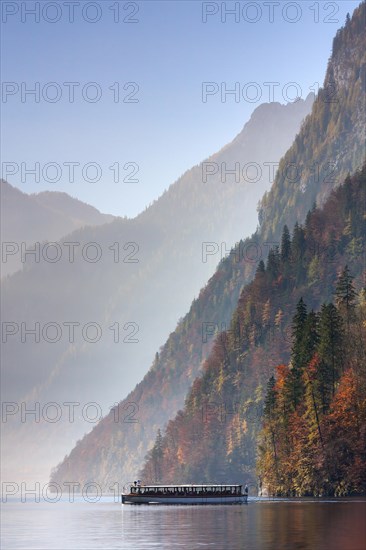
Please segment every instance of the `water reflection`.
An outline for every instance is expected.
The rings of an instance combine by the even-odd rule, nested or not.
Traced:
[[[178,549],[196,550],[202,548],[236,550],[364,550],[366,546],[365,518],[366,514],[366,501],[358,499],[345,501],[297,500],[251,500],[247,505],[235,506],[122,506],[111,498],[105,498],[100,502],[93,504],[82,501],[71,503],[61,501],[55,504],[45,503],[23,503],[13,500],[2,506],[2,548],[11,549],[86,550],[103,549],[107,550],[120,549],[149,550],[157,548],[165,550]]]
[[[141,528],[144,534],[150,533],[150,546],[141,546],[141,548],[151,548],[157,546],[164,548],[197,548],[204,547],[237,550],[243,548],[259,550],[322,550],[364,550],[366,546],[365,521],[366,502],[272,501],[252,501],[246,506],[218,506],[166,508],[156,507],[146,514],[146,508],[123,509],[122,520],[122,533],[128,532],[137,546],[141,538]]]

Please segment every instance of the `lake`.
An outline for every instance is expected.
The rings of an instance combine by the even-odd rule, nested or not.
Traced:
[[[41,502],[22,502],[18,499],[10,499],[2,505],[1,549],[5,550],[16,549],[33,550],[37,549],[58,550],[130,549],[139,550],[162,549],[197,550],[201,549],[236,550],[242,549],[255,550],[364,550],[366,546],[366,501],[362,499],[323,500],[319,499],[250,499],[247,505],[226,506],[222,505],[192,506],[141,506],[121,505],[112,497],[102,497],[98,502],[90,503],[78,497],[72,503],[65,499],[55,503]]]

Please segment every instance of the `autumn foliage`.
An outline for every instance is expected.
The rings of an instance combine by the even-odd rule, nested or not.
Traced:
[[[217,335],[208,359],[204,363],[202,376],[196,379],[186,399],[185,406],[159,435],[146,460],[141,476],[145,481],[178,482],[249,482],[271,494],[282,495],[342,495],[365,493],[365,450],[366,323],[363,255],[356,251],[366,246],[365,215],[366,167],[332,193],[322,209],[314,207],[309,213],[303,226],[296,223],[291,234],[285,226],[280,245],[274,245],[265,264],[260,261],[253,281],[243,288],[229,328]]]
[[[312,335],[313,341],[307,338],[307,346],[316,348],[311,360],[300,367],[300,378],[292,374],[299,367],[293,355],[289,367],[277,367],[276,380],[272,378],[268,384],[263,428],[259,436],[259,456],[257,468],[266,490],[269,494],[285,496],[328,495],[340,496],[365,493],[366,489],[366,345],[366,312],[365,291],[361,291],[361,299],[356,307],[356,297],[349,272],[345,269],[338,282],[339,309],[348,292],[354,297],[348,304],[349,311],[344,310],[341,317],[336,309],[324,306],[317,317],[316,328]],[[298,402],[294,403],[292,396],[296,390],[294,386],[301,383]],[[329,315],[329,308],[333,311],[328,326],[321,317]],[[334,322],[334,316],[338,316],[339,323],[338,328]],[[302,327],[302,333],[306,332],[306,321]],[[348,315],[352,318],[347,329]],[[297,339],[304,335],[299,331]],[[348,280],[348,288],[343,285]],[[332,351],[338,354],[332,357]],[[296,340],[293,349],[297,347]]]

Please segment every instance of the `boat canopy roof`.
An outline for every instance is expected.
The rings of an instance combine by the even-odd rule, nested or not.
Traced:
[[[160,488],[194,488],[211,487],[209,488],[215,487],[219,488],[228,487],[242,487],[242,485],[240,484],[231,484],[227,483],[217,484],[211,484],[205,483],[207,484],[178,484],[174,485],[164,484],[151,484],[147,485],[143,484],[141,486],[145,488],[157,489]]]

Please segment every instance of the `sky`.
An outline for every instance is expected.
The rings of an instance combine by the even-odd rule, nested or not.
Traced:
[[[26,193],[46,190],[63,191],[110,214],[132,217],[137,215],[188,169],[208,157],[234,138],[260,103],[272,101],[286,103],[300,96],[304,98],[322,84],[335,33],[344,23],[347,12],[353,13],[360,0],[322,1],[245,1],[241,2],[161,1],[104,1],[62,0],[32,2],[2,0],[1,129],[2,177]]]

